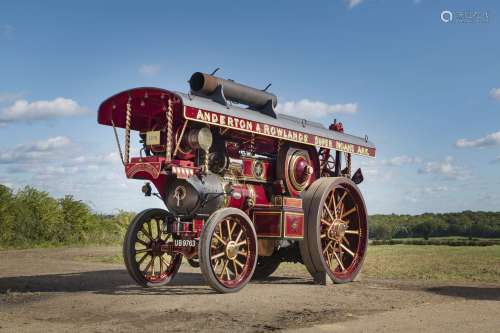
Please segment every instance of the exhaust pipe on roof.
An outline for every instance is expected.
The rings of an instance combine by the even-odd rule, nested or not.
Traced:
[[[191,92],[196,95],[210,98],[215,101],[227,106],[227,100],[246,105],[250,108],[276,118],[275,109],[277,102],[277,96],[271,93],[251,87],[229,80],[224,79],[204,73],[199,72],[195,72],[191,77],[189,81]]]

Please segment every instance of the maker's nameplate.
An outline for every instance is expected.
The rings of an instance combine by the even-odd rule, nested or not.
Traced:
[[[160,143],[160,131],[148,131],[146,134],[146,144],[149,145],[159,145]]]

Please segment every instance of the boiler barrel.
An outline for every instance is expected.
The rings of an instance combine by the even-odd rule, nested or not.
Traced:
[[[274,108],[277,104],[277,98],[274,94],[228,80],[200,72],[196,72],[190,78],[189,82],[192,92],[207,95],[209,95],[213,93],[219,85],[223,88],[224,95],[226,99],[234,102],[247,105],[255,109],[262,109],[270,99]]]

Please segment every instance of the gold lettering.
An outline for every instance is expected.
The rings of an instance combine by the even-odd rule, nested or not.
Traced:
[[[203,113],[199,108],[198,111],[196,119],[198,120],[202,120],[204,119],[203,117]]]
[[[217,114],[213,113],[212,112],[212,117],[211,122],[214,123],[218,123],[218,118]]]
[[[264,127],[264,134],[270,135],[268,134],[270,134],[270,130],[269,125],[265,124]]]
[[[221,125],[225,125],[226,123],[226,116],[224,115],[220,115],[220,123]]]
[[[233,121],[233,117],[228,117],[227,121],[228,125],[228,126],[233,127],[234,127]]]
[[[203,120],[207,122],[210,122],[211,116],[210,112],[205,111],[204,114],[204,118]]]
[[[259,132],[260,134],[261,130],[260,125],[259,123],[256,123],[256,130],[255,128],[256,132]]]
[[[240,128],[245,129],[245,125],[246,125],[244,120],[242,118],[241,120],[240,118],[239,123]]]
[[[369,153],[368,148],[365,147],[357,146],[357,153],[363,155],[369,155]]]

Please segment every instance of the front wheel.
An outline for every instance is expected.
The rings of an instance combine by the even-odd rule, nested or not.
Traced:
[[[168,283],[178,271],[182,261],[182,254],[167,254],[164,250],[167,242],[173,236],[164,232],[164,228],[167,222],[168,212],[161,209],[147,209],[138,214],[133,220],[129,226],[126,234],[123,249],[123,255],[126,268],[132,278],[140,285],[146,287],[160,286]]]
[[[361,269],[366,253],[368,237],[367,214],[366,207],[360,191],[353,181],[344,177],[325,177],[318,180],[308,189],[303,198],[306,223],[306,233],[301,245],[301,253],[308,271],[314,276],[325,272],[336,283],[343,283],[353,281]]]
[[[254,272],[257,259],[257,237],[253,224],[247,215],[241,210],[234,208],[224,208],[217,211],[211,215],[205,224],[200,237],[199,252],[200,267],[203,275],[210,286],[217,291],[223,293],[236,292],[245,286],[251,278]]]

